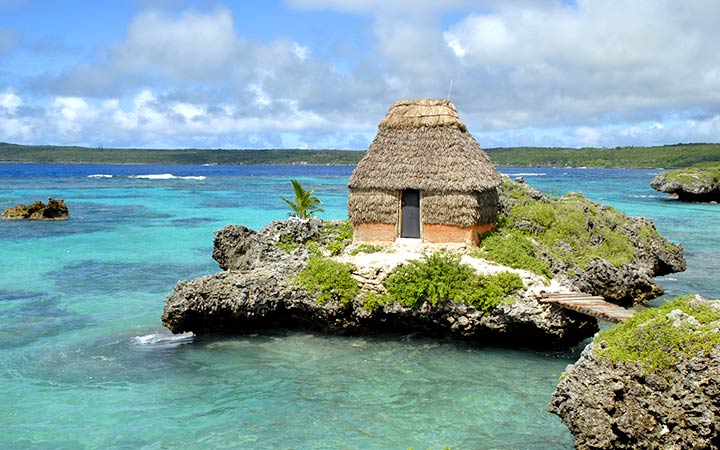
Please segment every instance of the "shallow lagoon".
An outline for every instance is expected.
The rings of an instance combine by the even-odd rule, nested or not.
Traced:
[[[4,392],[0,398],[1,448],[354,448],[371,449],[444,448],[572,448],[573,439],[560,420],[544,411],[559,374],[577,356],[577,348],[554,354],[434,341],[414,336],[351,338],[283,331],[251,336],[173,337],[159,325],[164,299],[178,280],[218,271],[211,257],[213,231],[233,222],[257,228],[287,215],[279,196],[290,194],[289,178],[297,178],[325,202],[324,218],[344,218],[350,167],[271,166],[145,166],[0,165],[0,206],[50,197],[64,198],[72,209],[70,222],[0,222],[0,273],[0,378]],[[720,207],[716,205],[682,205],[649,188],[654,170],[553,169],[502,168],[505,173],[524,176],[535,187],[557,194],[575,190],[629,213],[653,217],[659,230],[686,247],[689,270],[661,279],[669,295],[698,292],[712,298],[720,297],[720,286],[710,275],[720,272]]]

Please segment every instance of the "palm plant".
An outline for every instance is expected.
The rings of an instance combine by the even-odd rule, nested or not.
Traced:
[[[290,214],[302,219],[310,218],[314,213],[325,211],[318,206],[322,203],[317,197],[313,195],[314,190],[305,191],[301,185],[297,180],[291,180],[294,191],[294,200],[290,200],[284,197],[280,198],[289,205],[292,210]]]

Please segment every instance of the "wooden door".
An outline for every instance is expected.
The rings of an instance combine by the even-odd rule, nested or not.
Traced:
[[[420,227],[420,191],[412,189],[407,189],[402,192],[401,215],[401,237],[408,238],[421,238]]]

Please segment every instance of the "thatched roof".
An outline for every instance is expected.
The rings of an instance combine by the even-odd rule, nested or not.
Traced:
[[[458,116],[456,108],[451,102],[443,100],[419,99],[407,101],[398,101],[390,109],[386,117],[380,122],[378,134],[350,177],[349,184],[350,189],[369,189],[392,190],[413,189],[438,192],[480,192],[497,187],[500,183],[500,176],[490,159],[470,134]]]

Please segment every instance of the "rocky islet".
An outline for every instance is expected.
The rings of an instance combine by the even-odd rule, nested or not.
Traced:
[[[351,264],[353,274],[361,293],[349,303],[336,300],[321,302],[294,281],[295,276],[306,266],[311,254],[309,243],[321,248],[334,238],[323,232],[323,222],[316,218],[308,220],[293,219],[272,223],[258,232],[239,225],[232,225],[216,232],[213,256],[224,271],[218,274],[181,282],[166,300],[163,322],[171,331],[203,333],[218,331],[241,333],[276,327],[304,327],[342,334],[356,333],[419,332],[426,334],[508,344],[549,346],[571,345],[593,334],[598,327],[594,319],[538,302],[539,291],[553,289],[565,292],[581,290],[594,295],[606,294],[609,286],[628,297],[630,293],[648,299],[662,291],[652,280],[652,276],[685,269],[682,248],[669,243],[656,232],[650,239],[629,239],[635,244],[633,262],[617,268],[606,261],[595,259],[583,269],[553,260],[551,252],[538,251],[550,263],[555,275],[552,281],[526,271],[491,263],[496,271],[512,271],[520,274],[526,287],[513,296],[511,301],[501,303],[487,312],[448,298],[434,305],[427,302],[413,309],[391,301],[374,309],[363,306],[362,296],[372,291],[382,294],[384,281],[394,266],[405,263],[408,258],[398,258],[392,249],[385,260],[395,260],[393,265]],[[638,226],[652,226],[652,222],[626,217],[624,222],[615,225],[631,235]],[[525,184],[516,182],[512,185],[521,189],[536,202],[548,201],[543,195]],[[502,213],[507,213],[513,206],[513,199],[501,192]],[[336,260],[353,263],[347,248]],[[464,262],[486,264],[465,253]],[[290,252],[279,248],[281,242],[292,243]]]
[[[1,218],[9,220],[20,220],[24,219],[33,220],[67,220],[69,217],[69,212],[64,200],[57,200],[51,197],[49,197],[47,204],[40,201],[36,201],[30,205],[21,204],[8,208],[3,212]]]

